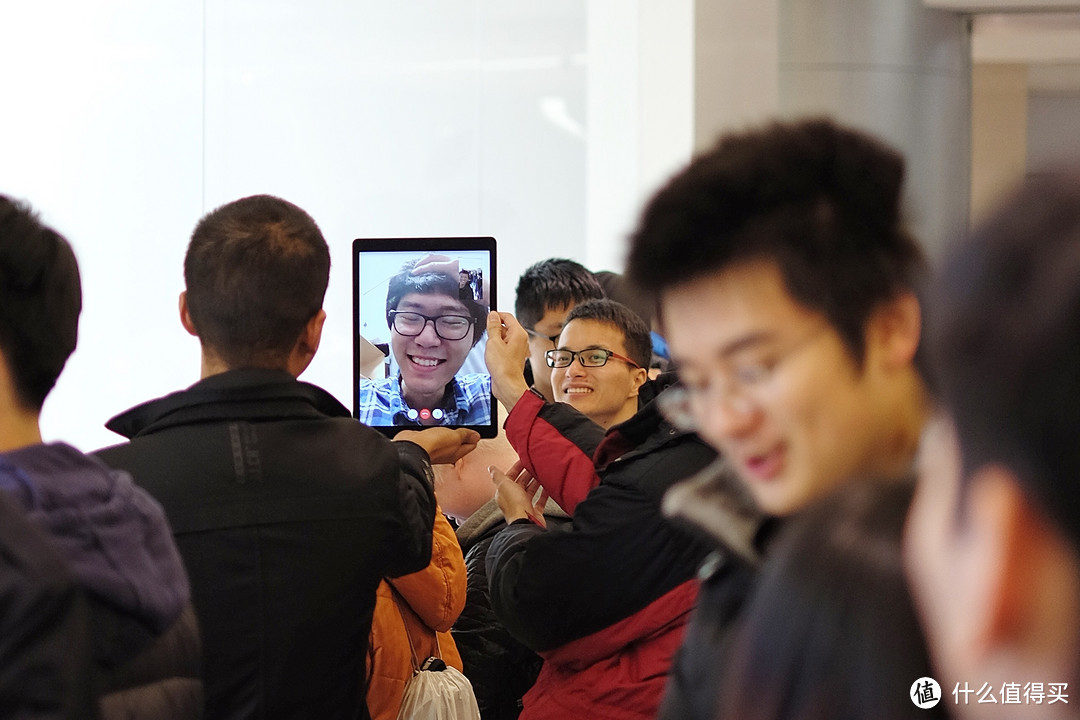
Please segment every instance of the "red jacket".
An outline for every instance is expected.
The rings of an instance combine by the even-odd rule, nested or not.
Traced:
[[[648,405],[631,419],[606,432],[566,404],[546,404],[530,392],[517,403],[506,422],[507,436],[525,465],[572,516],[570,529],[546,532],[528,522],[514,522],[493,540],[487,559],[493,610],[512,633],[546,660],[534,687],[525,696],[521,720],[588,718],[617,720],[653,718],[657,712],[672,659],[681,642],[697,593],[696,570],[712,546],[672,525],[661,515],[660,502],[667,487],[705,467],[716,455],[694,435],[679,432],[662,420],[654,405]]]

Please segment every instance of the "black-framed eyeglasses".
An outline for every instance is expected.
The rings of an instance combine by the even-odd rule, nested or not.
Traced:
[[[468,316],[452,315],[428,316],[420,313],[405,311],[391,310],[389,314],[392,327],[398,333],[403,336],[414,337],[422,333],[428,322],[432,322],[436,335],[441,339],[450,341],[463,339],[471,332],[475,319]]]
[[[570,366],[576,357],[583,367],[603,367],[612,357],[627,363],[633,367],[640,369],[639,365],[630,358],[603,348],[590,348],[579,351],[572,351],[561,349],[548,350],[545,354],[546,364],[552,368],[564,368]]]
[[[534,330],[529,328],[524,328],[527,333],[532,337],[539,339],[543,339],[548,341],[552,343],[553,347],[557,345],[559,334],[551,336],[542,335]]]

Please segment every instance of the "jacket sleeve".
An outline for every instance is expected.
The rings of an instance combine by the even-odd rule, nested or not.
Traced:
[[[399,469],[397,483],[387,482],[385,487],[394,491],[393,497],[387,498],[389,509],[384,519],[385,536],[393,544],[387,547],[387,577],[395,577],[423,570],[431,561],[433,528],[436,511],[436,502],[433,487],[433,474],[428,456],[425,450],[418,445],[407,441],[393,441],[392,445],[397,452]],[[397,552],[390,552],[390,548],[396,546]]]
[[[455,533],[446,517],[437,509],[434,522],[431,562],[423,570],[393,579],[391,583],[412,609],[428,627],[441,632],[448,631],[461,614],[466,601],[466,569],[464,559]]]
[[[565,403],[547,403],[538,395],[528,391],[517,403],[509,414],[505,424],[507,438],[517,453],[523,466],[541,483],[548,493],[568,514],[572,515],[577,505],[599,481],[593,462],[593,455],[605,436],[604,429]]]
[[[496,614],[516,638],[535,651],[543,652],[591,634],[639,611],[675,587],[695,577],[698,566],[712,546],[670,523],[660,512],[658,498],[641,487],[642,481],[622,482],[616,477],[607,477],[578,507],[567,530],[546,531],[526,523],[513,523],[495,537],[487,558],[491,603]],[[696,443],[680,443],[674,458],[671,453],[659,453],[635,463],[634,474],[645,477],[698,470],[710,461],[713,451]]]

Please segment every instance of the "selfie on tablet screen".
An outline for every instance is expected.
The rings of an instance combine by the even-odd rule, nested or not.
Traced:
[[[497,429],[492,413],[491,379],[483,362],[487,316],[492,306],[494,241],[489,238],[439,238],[429,239],[358,240],[354,243],[356,352],[355,357],[355,415],[361,422],[385,431],[436,425],[475,427],[486,435]]]

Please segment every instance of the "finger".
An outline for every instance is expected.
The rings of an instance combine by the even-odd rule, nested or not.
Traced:
[[[502,319],[500,315],[497,311],[491,311],[487,317],[487,329],[489,340],[494,338],[503,339],[504,337],[504,331]]]
[[[488,466],[488,471],[493,483],[497,485],[501,484],[505,480],[509,479],[506,474],[503,473],[493,466]]]
[[[509,477],[517,477],[524,469],[520,459],[514,462],[506,472]]]
[[[534,505],[540,515],[543,516],[543,511],[548,501],[549,497],[548,491],[542,488],[539,496],[535,502]]]

